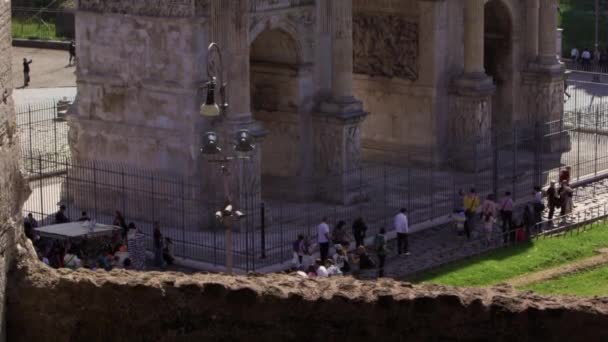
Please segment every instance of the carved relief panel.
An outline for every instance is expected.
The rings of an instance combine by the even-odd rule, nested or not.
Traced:
[[[403,17],[387,14],[379,14],[357,13],[353,19],[353,39],[354,69],[355,73],[377,76],[402,78],[414,81],[418,79],[418,47],[419,27],[418,23],[410,21]]]

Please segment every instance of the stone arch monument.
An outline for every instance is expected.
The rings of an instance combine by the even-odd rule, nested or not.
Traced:
[[[198,150],[201,132],[213,128],[226,137],[243,127],[252,130],[260,147],[249,162],[238,162],[231,169],[238,175],[229,186],[234,194],[252,193],[273,195],[269,190],[284,188],[305,198],[315,197],[347,204],[357,199],[349,193],[349,171],[360,167],[362,160],[405,162],[404,151],[413,152],[413,158],[430,164],[453,155],[455,146],[462,157],[488,147],[493,130],[497,127],[534,126],[534,122],[560,119],[562,115],[563,67],[556,57],[557,10],[555,0],[228,0],[178,0],[166,2],[117,0],[111,1],[79,0],[76,18],[78,57],[78,104],[69,119],[71,146],[74,158],[126,163],[136,167],[202,180],[207,193],[214,193],[219,170],[202,160]],[[213,123],[201,118],[197,110],[203,99],[201,88],[207,78],[205,62],[209,42],[216,42],[223,48],[231,107],[224,119]],[[305,184],[322,184],[313,190]]]

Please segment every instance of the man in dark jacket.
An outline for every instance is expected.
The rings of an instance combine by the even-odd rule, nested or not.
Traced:
[[[358,217],[354,222],[352,228],[353,232],[353,236],[355,240],[356,246],[354,247],[358,247],[364,245],[365,235],[366,235],[367,227],[362,217]]]
[[[557,190],[555,186],[555,181],[551,181],[550,186],[546,192],[547,196],[547,202],[549,210],[548,217],[548,221],[549,219],[551,225],[553,224],[552,220],[555,212],[555,209],[560,207],[560,198]]]
[[[55,223],[57,224],[61,224],[70,222],[70,219],[66,216],[65,211],[66,211],[66,207],[65,205],[61,205],[59,210],[55,215]]]

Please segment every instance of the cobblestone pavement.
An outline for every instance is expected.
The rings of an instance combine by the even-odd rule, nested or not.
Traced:
[[[448,224],[409,235],[410,256],[396,256],[396,240],[389,241],[389,249],[391,253],[387,259],[385,269],[385,276],[401,279],[418,272],[438,266],[448,262],[463,259],[490,250],[503,247],[499,224],[495,225],[493,241],[488,245],[483,241],[481,227],[478,223],[470,241],[457,235],[453,224]],[[579,215],[591,217],[598,206],[608,206],[608,178],[576,188],[574,200],[575,206],[575,211],[584,211]],[[378,270],[371,270],[361,273],[362,278],[375,278]],[[514,216],[516,221],[520,219],[521,211]],[[543,219],[547,219],[548,212],[546,210]]]

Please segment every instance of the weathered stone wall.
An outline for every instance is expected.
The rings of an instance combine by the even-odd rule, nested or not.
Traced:
[[[14,243],[15,239],[21,237],[21,231],[18,227],[20,208],[26,195],[19,168],[19,147],[15,120],[14,105],[11,96],[13,84],[11,78],[11,27],[10,23],[11,17],[11,1],[0,1],[0,322],[4,322],[4,314],[5,292],[7,269],[11,262]],[[0,341],[4,341],[5,333],[4,324],[0,323]]]
[[[79,60],[77,73],[78,87],[77,106],[69,118],[70,134],[70,145],[74,159],[91,159],[113,162],[121,161],[132,166],[145,168],[161,172],[170,170],[185,175],[194,175],[197,171],[198,151],[201,120],[198,110],[201,100],[200,84],[206,76],[204,72],[204,55],[207,41],[202,19],[170,17],[139,16],[97,12],[93,10],[112,12],[112,8],[106,9],[93,6],[96,2],[81,2],[76,18],[77,44]],[[158,6],[168,11],[177,11],[176,16],[180,13],[180,7]]]
[[[130,273],[126,271],[101,272],[54,270],[23,257],[10,278],[7,329],[10,341],[304,341],[561,341],[567,336],[568,341],[604,341],[608,339],[608,299],[545,298],[531,294],[520,294],[506,288],[488,289],[458,289],[436,286],[421,287],[385,279],[377,282],[362,282],[349,278],[306,280],[293,276],[274,275],[270,276],[230,277],[218,275],[202,275],[189,276],[166,273]]]

